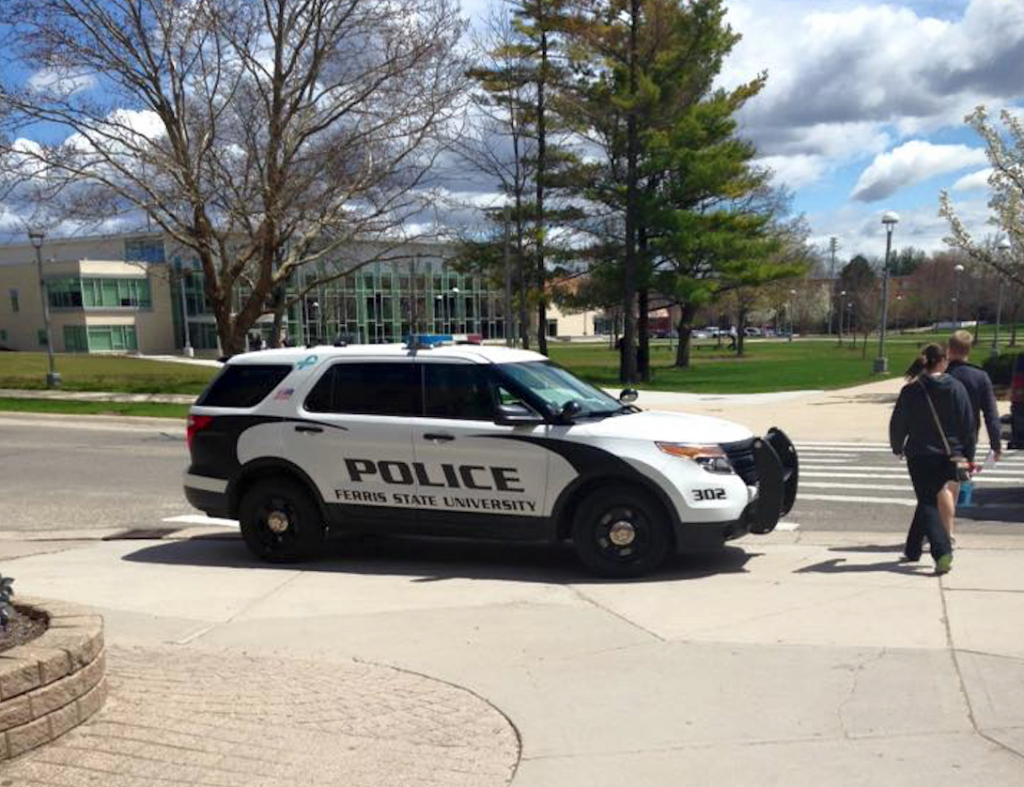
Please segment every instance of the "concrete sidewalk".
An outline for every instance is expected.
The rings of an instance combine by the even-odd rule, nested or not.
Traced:
[[[929,564],[901,565],[896,543],[877,543],[879,535],[781,533],[742,541],[718,555],[679,557],[651,580],[623,583],[593,581],[565,551],[499,545],[374,541],[348,542],[322,559],[298,568],[253,563],[236,535],[35,545],[4,541],[4,573],[16,576],[21,591],[90,605],[106,617],[112,692],[108,709],[54,746],[12,762],[2,774],[14,784],[91,784],[141,786],[169,777],[186,784],[498,784],[511,777],[515,787],[821,784],[1019,787],[1024,781],[1024,629],[1024,539],[963,535],[953,574],[936,580]],[[352,779],[338,759],[342,754],[353,764]]]

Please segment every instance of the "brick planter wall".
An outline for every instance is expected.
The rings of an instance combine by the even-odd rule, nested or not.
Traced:
[[[44,634],[28,643],[0,653],[0,761],[14,757],[52,740],[80,724],[101,708],[106,696],[105,663],[102,618],[69,603],[19,598],[15,604],[17,609],[34,616],[46,616],[50,626]]]

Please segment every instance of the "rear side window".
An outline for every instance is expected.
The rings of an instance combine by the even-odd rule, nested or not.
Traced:
[[[290,364],[238,364],[226,366],[195,403],[199,406],[234,408],[248,408],[259,404],[293,370]]]
[[[350,414],[405,416],[418,416],[422,414],[420,378],[419,365],[408,363],[338,363],[328,369],[311,391],[304,404],[306,410],[313,412],[325,412]]]
[[[428,363],[424,365],[425,412],[428,417],[491,421],[494,417],[494,395],[484,366],[475,364],[450,364]]]

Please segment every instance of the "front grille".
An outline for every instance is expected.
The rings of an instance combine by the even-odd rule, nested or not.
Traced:
[[[754,437],[746,440],[720,444],[730,461],[735,471],[744,481],[748,485],[753,486],[757,484],[758,478],[756,463],[754,453]]]

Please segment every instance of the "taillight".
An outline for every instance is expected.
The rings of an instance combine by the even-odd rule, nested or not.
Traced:
[[[197,433],[210,425],[213,420],[213,416],[197,415],[189,415],[187,422],[186,442],[189,450],[191,450],[194,437]]]
[[[1013,375],[1011,386],[1011,393],[1010,398],[1012,403],[1017,404],[1024,404],[1024,372],[1018,372]]]

